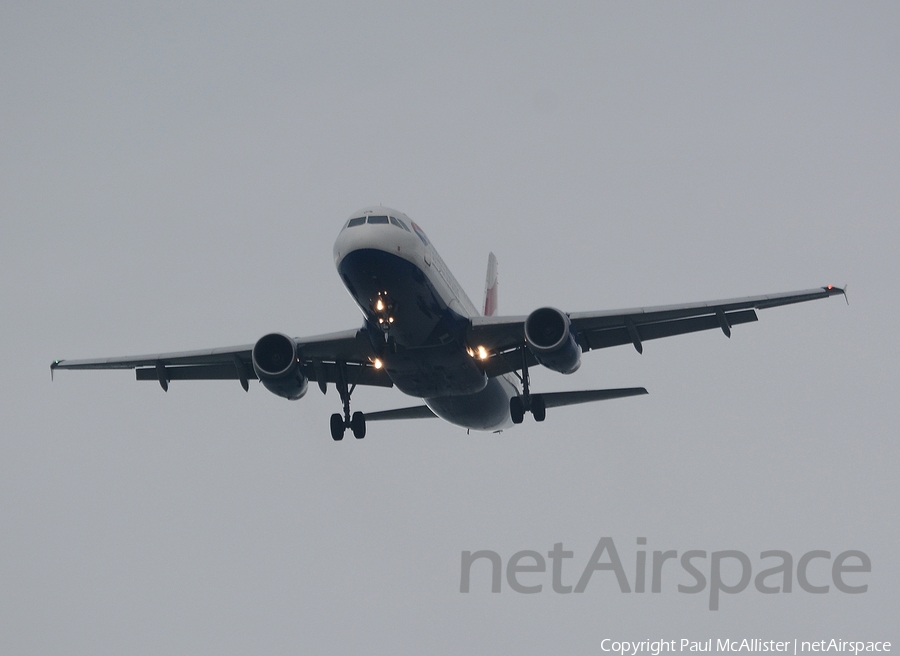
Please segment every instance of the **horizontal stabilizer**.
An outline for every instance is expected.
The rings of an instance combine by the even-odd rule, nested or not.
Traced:
[[[394,409],[369,413],[365,413],[365,418],[366,422],[373,421],[409,419],[432,418],[436,416],[426,405]]]
[[[546,408],[558,407],[639,395],[648,394],[648,391],[642,387],[634,387],[630,388],[623,388],[562,392],[545,393],[539,394],[543,399]]]

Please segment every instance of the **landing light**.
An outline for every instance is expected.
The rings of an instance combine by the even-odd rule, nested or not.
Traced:
[[[383,365],[382,361],[380,359],[376,358],[373,362],[375,369],[380,369],[384,366]]]
[[[488,353],[484,346],[478,346],[477,351],[479,359],[484,360],[488,358]]]
[[[384,309],[384,304],[381,298],[380,298],[376,301],[375,308],[376,310],[380,312]]]

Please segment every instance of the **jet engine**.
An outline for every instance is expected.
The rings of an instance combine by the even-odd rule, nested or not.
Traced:
[[[524,325],[525,338],[529,348],[540,364],[558,373],[569,374],[575,372],[580,365],[581,349],[571,328],[570,320],[566,314],[555,308],[545,307],[533,311],[527,318]]]
[[[254,346],[252,352],[252,362],[255,373],[264,386],[273,393],[290,400],[296,400],[304,396],[308,387],[308,379],[303,373],[299,361],[296,341],[287,336],[276,332],[260,338]]]

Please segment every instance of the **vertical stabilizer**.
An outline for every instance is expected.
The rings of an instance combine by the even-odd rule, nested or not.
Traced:
[[[491,252],[489,254],[486,281],[483,312],[484,316],[491,316],[495,314],[498,306],[498,266],[496,256]]]

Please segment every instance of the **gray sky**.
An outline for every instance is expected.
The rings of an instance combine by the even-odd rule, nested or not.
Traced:
[[[744,637],[900,641],[896,621],[900,592],[897,470],[900,156],[900,11],[894,3],[600,4],[345,4],[294,5],[5,3],[0,9],[0,321],[6,349],[0,448],[0,651],[11,654],[446,653],[596,652],[601,639]],[[371,425],[367,439],[332,443],[327,423],[340,404],[333,390],[288,403],[254,384],[246,395],[236,382],[172,383],[168,395],[124,372],[61,372],[51,386],[50,360],[246,344],[273,330],[303,335],[355,327],[362,320],[333,269],[331,246],[343,221],[353,210],[376,202],[396,207],[420,223],[472,298],[481,299],[488,250],[500,259],[500,312],[522,314],[547,303],[572,311],[692,301],[849,283],[851,306],[838,299],[766,311],[727,340],[719,333],[698,334],[589,354],[573,377],[537,372],[534,383],[543,391],[644,385],[650,396],[550,411],[544,425],[531,421],[499,435],[472,433],[435,420]],[[691,581],[678,566],[665,572],[662,594],[621,594],[609,573],[598,572],[584,594],[554,594],[548,573],[523,575],[541,594],[490,593],[486,571],[474,569],[471,593],[459,593],[461,551],[492,548],[506,560],[520,549],[548,552],[557,541],[574,552],[563,577],[573,584],[601,536],[612,536],[632,580],[637,536],[647,536],[649,550],[743,550],[759,572],[761,551],[862,550],[873,560],[867,594],[761,594],[752,587],[707,611],[708,596],[676,592]],[[398,391],[360,389],[354,409],[373,410],[410,404]],[[827,564],[809,570],[826,582]]]

